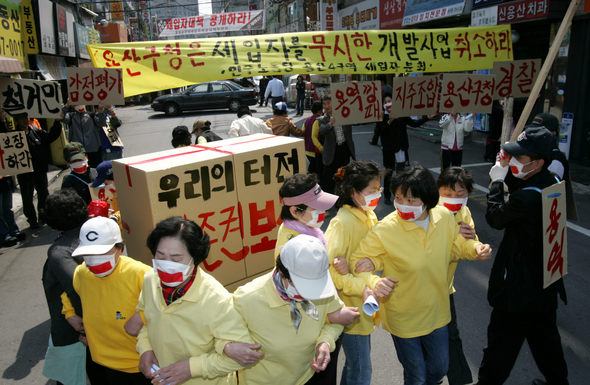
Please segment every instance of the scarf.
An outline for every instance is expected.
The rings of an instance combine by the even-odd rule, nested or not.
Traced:
[[[302,318],[300,312],[296,305],[297,301],[301,304],[301,308],[313,319],[317,321],[319,318],[319,313],[317,307],[311,301],[304,299],[295,299],[291,298],[287,295],[286,290],[280,276],[279,272],[275,268],[275,272],[273,274],[273,280],[276,289],[280,297],[284,300],[290,302],[290,312],[291,320],[295,328],[297,334]]]
[[[298,221],[294,220],[290,220],[286,219],[283,223],[288,228],[301,234],[309,235],[314,237],[318,239],[322,242],[325,247],[327,244],[323,231],[321,229],[308,226]]]
[[[192,272],[190,280],[186,284],[182,286],[173,287],[169,287],[162,284],[162,290],[164,298],[166,305],[169,305],[175,301],[183,296],[189,289],[194,281],[197,271],[197,267],[195,266]]]

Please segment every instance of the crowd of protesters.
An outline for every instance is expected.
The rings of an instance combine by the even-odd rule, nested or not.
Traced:
[[[44,121],[38,127],[25,116],[16,116],[16,128],[25,132],[35,167],[34,173],[19,175],[24,212],[33,229],[41,219],[60,234],[49,250],[42,277],[51,319],[51,335],[42,373],[61,384],[189,384],[337,384],[338,354],[342,348],[345,358],[340,374],[342,385],[371,384],[371,335],[378,325],[391,334],[396,355],[403,368],[404,384],[439,384],[446,375],[451,385],[472,383],[471,371],[463,352],[454,300],[454,275],[459,260],[489,260],[492,256],[491,246],[480,241],[467,203],[474,184],[468,171],[460,167],[463,135],[473,128],[472,117],[451,113],[442,117],[441,173],[437,181],[426,168],[409,162],[407,126],[419,126],[432,116],[418,120],[390,115],[391,95],[384,95],[385,116],[379,127],[385,170],[372,161],[356,160],[351,126],[336,126],[329,96],[311,106],[312,114],[299,129],[288,117],[286,104],[278,99],[278,88],[269,82],[266,94],[273,99],[274,116],[265,122],[253,117],[248,107],[241,107],[228,133],[230,137],[262,133],[303,137],[310,173],[289,176],[279,191],[282,208],[275,252],[275,268],[230,293],[217,280],[198,266],[209,256],[209,236],[191,219],[173,217],[159,222],[145,241],[153,257],[152,267],[126,255],[116,197],[106,207],[92,201],[91,189],[105,187],[116,196],[111,160],[122,156],[122,148],[111,144],[102,127],[110,125],[114,129],[122,125],[111,106],[101,106],[91,114],[82,106],[65,106],[63,120],[69,128],[69,142],[62,153],[71,172],[64,177],[61,190],[49,196],[47,189],[48,145],[61,134],[61,118],[48,131]],[[491,227],[506,230],[491,270],[488,298],[493,309],[488,330],[488,339],[478,376],[478,385],[505,383],[525,338],[548,384],[567,384],[567,368],[556,323],[557,298],[567,301],[562,279],[543,290],[541,264],[543,231],[541,227],[541,189],[567,178],[567,162],[557,149],[554,117],[541,113],[516,141],[501,145],[491,169],[486,220]],[[12,215],[12,179],[0,178],[2,246],[23,238]],[[211,122],[197,119],[191,132],[185,125],[173,128],[173,147],[190,146],[195,133],[195,145],[222,139],[211,131]],[[396,210],[381,219],[373,212],[382,198]],[[38,190],[37,213],[33,205],[33,190]],[[331,218],[325,232],[321,230],[327,216]]]

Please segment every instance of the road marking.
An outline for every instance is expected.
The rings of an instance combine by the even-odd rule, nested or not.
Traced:
[[[472,167],[476,167],[487,166],[491,167],[493,164],[489,162],[481,162],[483,163],[479,163],[467,164],[460,166],[464,168]]]
[[[578,225],[571,222],[567,220],[567,227],[584,235],[590,238],[590,230]],[[478,190],[485,193],[489,193],[489,189],[487,187],[474,183],[473,187]],[[428,170],[436,174],[440,173],[440,168],[436,167],[437,168],[431,168]],[[471,165],[473,168],[477,165],[482,165],[486,164],[489,165],[489,163],[476,163]],[[470,165],[463,165],[463,167],[469,167]]]
[[[371,134],[371,136],[374,132],[372,131],[368,132],[353,132],[352,135],[364,135]]]

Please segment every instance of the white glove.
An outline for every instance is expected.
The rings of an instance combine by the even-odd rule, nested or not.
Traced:
[[[496,162],[494,165],[490,170],[489,175],[492,182],[500,181],[504,181],[509,169],[509,166],[501,166],[500,162]]]

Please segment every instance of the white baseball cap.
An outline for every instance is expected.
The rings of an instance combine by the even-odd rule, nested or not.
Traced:
[[[329,298],[335,295],[336,291],[329,270],[329,257],[326,249],[320,240],[312,236],[302,234],[295,237],[288,241],[282,248],[280,252],[280,258],[282,263],[289,272],[290,278],[300,295],[304,298],[310,300],[316,300]]]
[[[72,256],[85,255],[99,255],[107,253],[115,244],[123,242],[119,227],[115,221],[111,219],[103,217],[95,217],[86,221],[82,226],[79,235],[80,244],[72,254]]]

